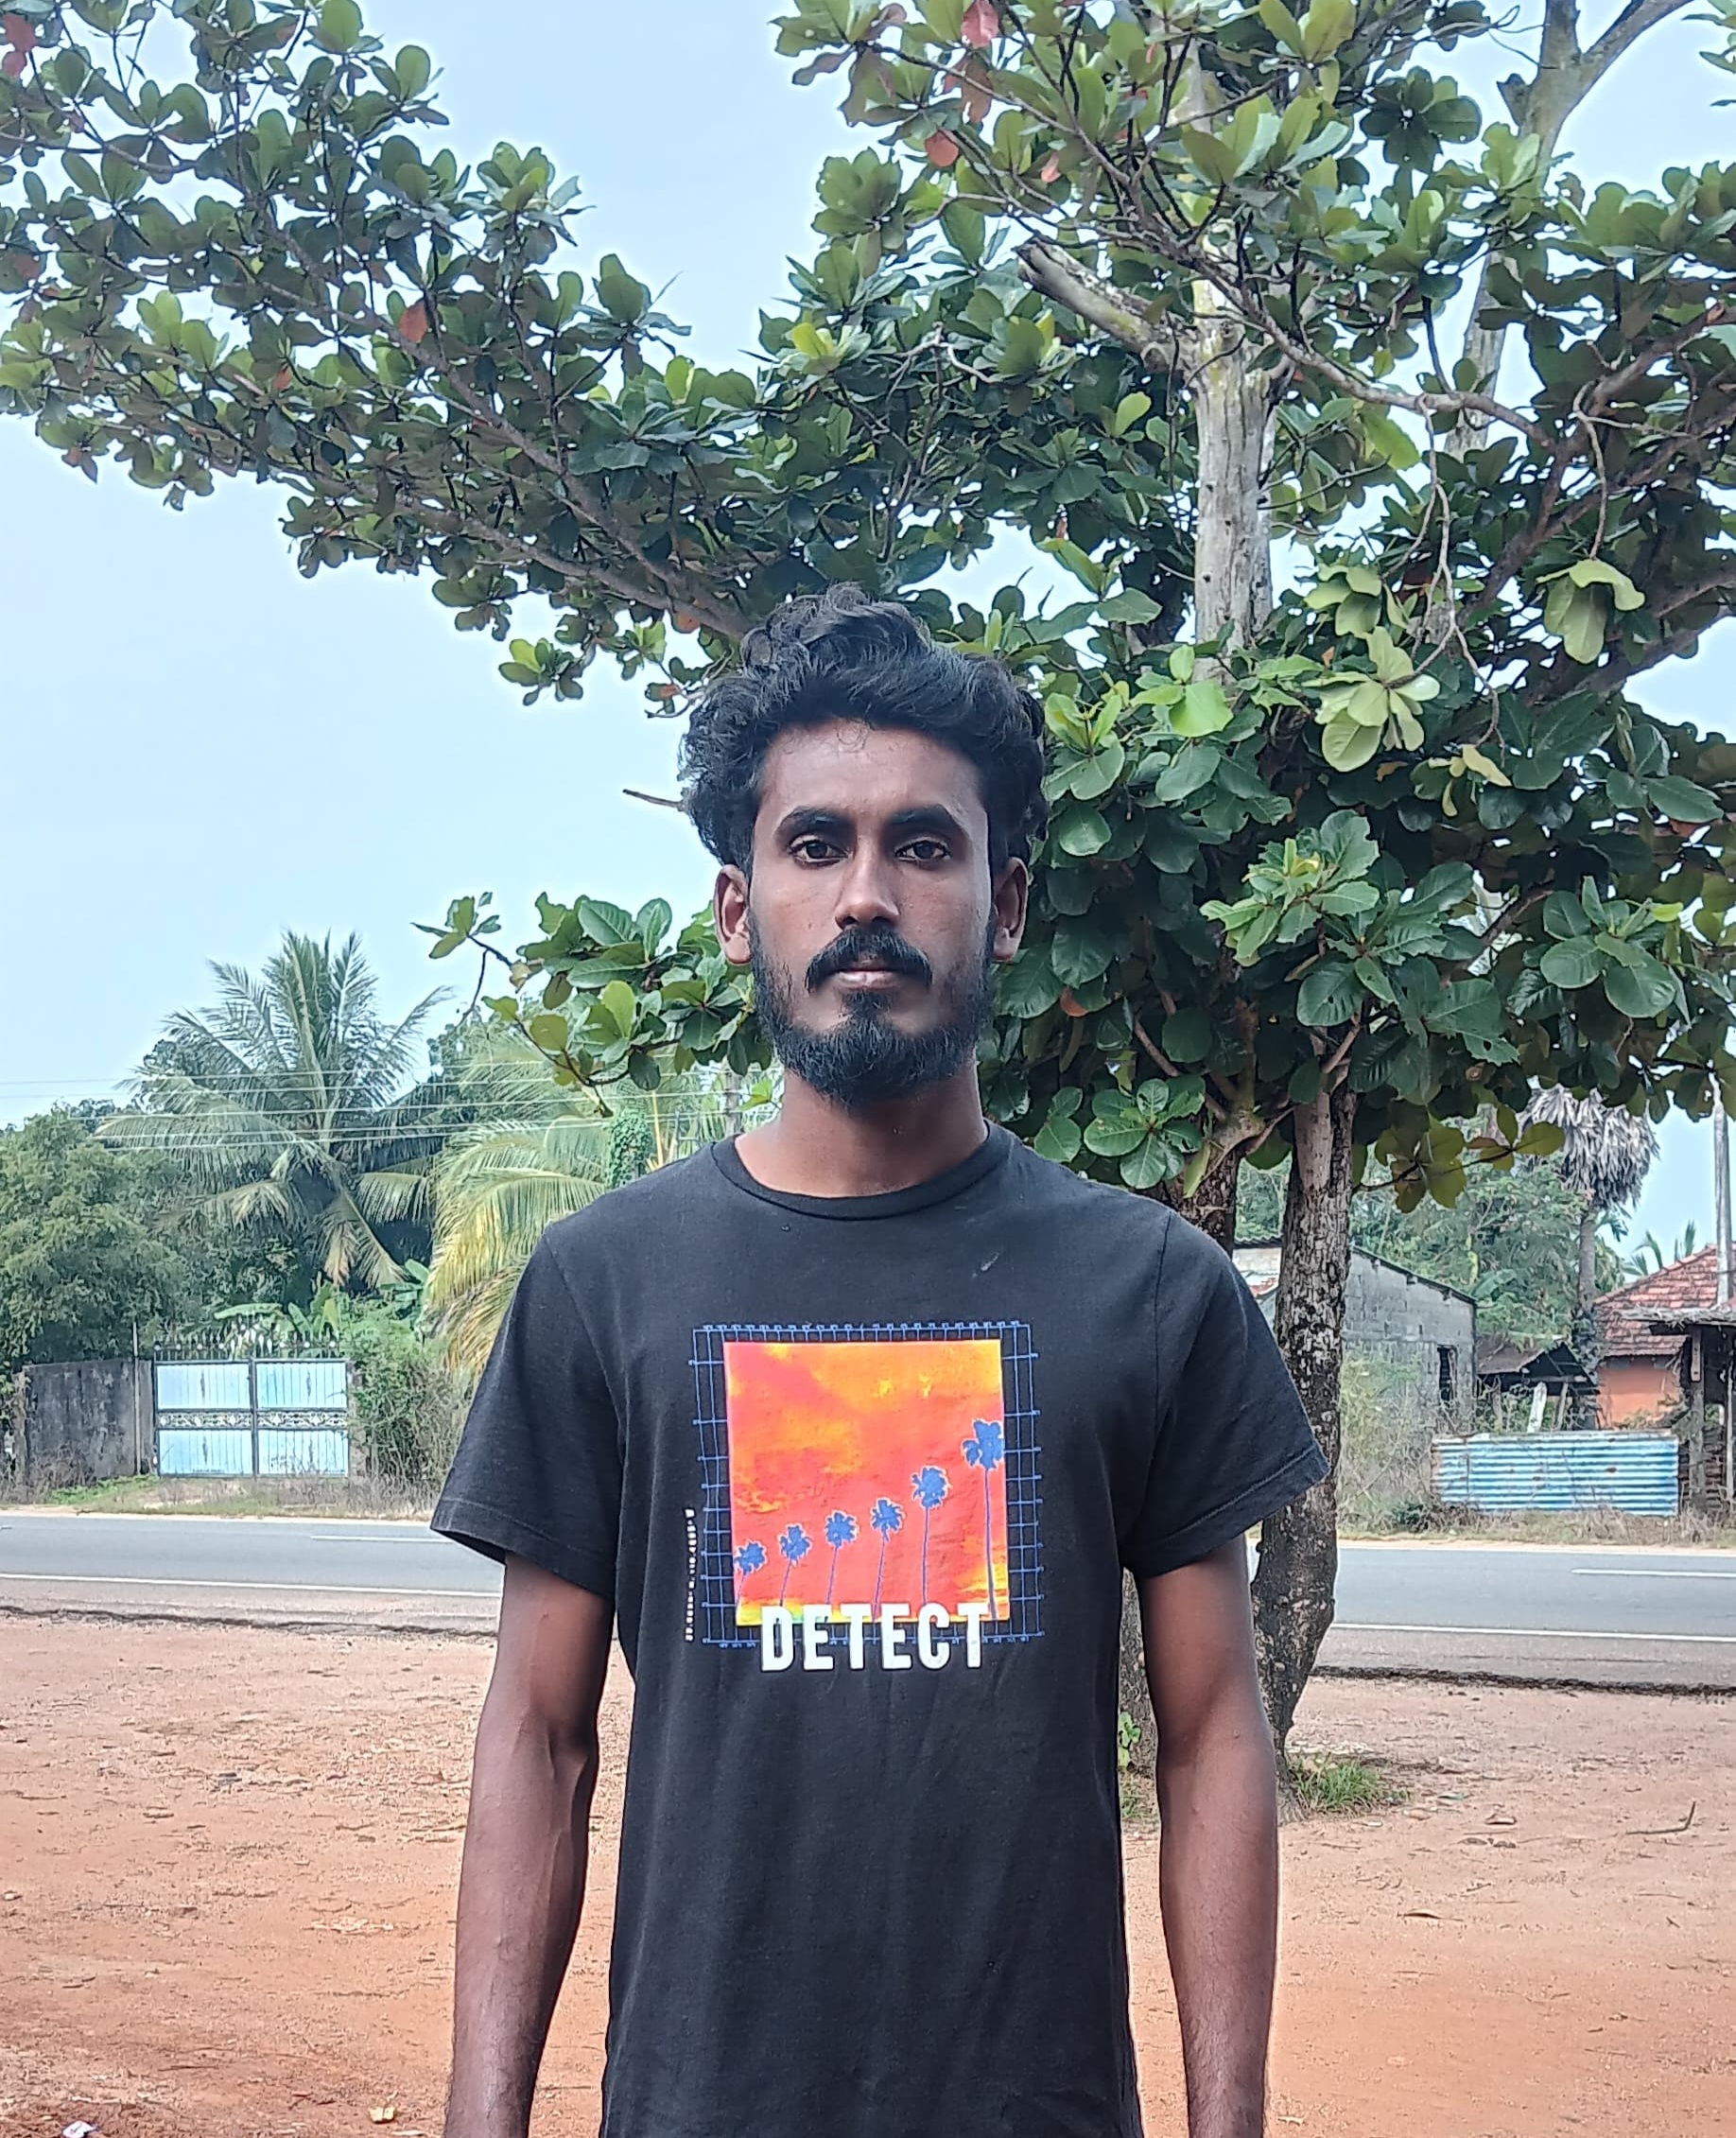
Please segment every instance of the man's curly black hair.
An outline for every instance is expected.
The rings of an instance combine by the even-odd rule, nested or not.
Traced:
[[[998,661],[936,646],[919,618],[896,602],[871,600],[854,586],[839,585],[822,595],[792,598],[744,638],[739,666],[706,687],[691,715],[680,756],[684,803],[707,849],[721,862],[748,870],[765,755],[785,728],[842,719],[923,734],[958,751],[977,768],[989,824],[991,867],[998,871],[1011,856],[1026,860],[1046,822],[1041,708]]]

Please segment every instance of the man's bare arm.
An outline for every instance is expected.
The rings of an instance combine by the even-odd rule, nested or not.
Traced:
[[[1162,1822],[1161,1891],[1165,1933],[1178,2005],[1188,2089],[1189,2138],[1259,2138],[1264,2129],[1266,2063],[1275,1971],[1277,1909],[1277,1822],[1275,1758],[1255,1669],[1245,1544],[1240,1538],[1206,1559],[1140,1584],[1147,1670],[1157,1725],[1157,1783]]]
[[[526,2138],[538,2067],[580,1918],[585,1886],[589,1812],[598,1768],[597,1718],[608,1660],[613,1617],[612,1605],[517,1557],[508,1557],[495,1660],[477,1731],[458,1905],[453,2067],[444,2138]]]

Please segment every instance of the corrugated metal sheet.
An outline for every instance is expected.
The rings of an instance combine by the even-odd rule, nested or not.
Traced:
[[[261,1411],[345,1411],[348,1399],[346,1364],[341,1359],[260,1361],[256,1366],[258,1405]]]
[[[1482,1435],[1435,1439],[1432,1448],[1435,1495],[1446,1504],[1474,1506],[1485,1511],[1567,1510],[1604,1507],[1628,1513],[1673,1516],[1679,1512],[1679,1446],[1675,1436],[1615,1431]]]
[[[156,1400],[158,1411],[247,1411],[251,1406],[250,1367],[245,1362],[159,1362],[156,1366]]]

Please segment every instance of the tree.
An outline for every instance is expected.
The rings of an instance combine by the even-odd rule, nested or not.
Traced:
[[[197,1301],[198,1267],[153,1225],[148,1176],[97,1139],[74,1111],[58,1109],[0,1131],[0,1377],[26,1364],[130,1354],[137,1338],[149,1344],[163,1324]]]
[[[1658,1149],[1650,1121],[1633,1113],[1609,1107],[1594,1098],[1578,1099],[1557,1088],[1540,1092],[1530,1108],[1530,1118],[1549,1122],[1562,1133],[1561,1148],[1551,1163],[1580,1200],[1576,1289],[1571,1343],[1588,1376],[1594,1379],[1602,1350],[1595,1307],[1599,1291],[1597,1255],[1599,1229],[1612,1214],[1637,1201]],[[1583,1424],[1595,1424],[1595,1395],[1582,1399]]]
[[[304,1304],[321,1281],[366,1292],[399,1280],[405,1258],[425,1259],[428,1173],[444,1132],[426,1099],[408,1095],[416,1035],[437,998],[430,994],[395,1026],[382,1021],[374,1010],[375,982],[354,935],[339,947],[287,932],[257,980],[234,965],[214,965],[218,999],[206,1011],[177,1013],[133,1079],[134,1107],[107,1119],[101,1133],[119,1149],[168,1156],[203,1218],[215,1226],[279,1241],[287,1248],[297,1295]]]
[[[786,1563],[779,1593],[779,1605],[783,1604],[787,1595],[790,1577],[794,1567],[811,1552],[812,1541],[801,1524],[790,1523],[777,1538],[778,1549]]]
[[[903,1511],[896,1502],[881,1496],[876,1502],[870,1516],[871,1524],[880,1539],[874,1596],[874,1609],[877,1613],[880,1608],[886,1556],[891,1538],[903,1528]]]
[[[1551,1164],[1504,1170],[1485,1165],[1469,1168],[1463,1191],[1450,1206],[1427,1198],[1409,1212],[1400,1210],[1390,1187],[1377,1178],[1364,1178],[1352,1203],[1351,1244],[1475,1298],[1481,1332],[1520,1344],[1566,1341],[1572,1322],[1579,1200]],[[1284,1170],[1245,1169],[1238,1203],[1242,1239],[1276,1238],[1281,1225],[1286,1186]]]
[[[926,1465],[912,1474],[912,1496],[923,1511],[923,1533],[921,1550],[921,1604],[926,1606],[929,1600],[928,1561],[930,1524],[932,1513],[946,1497],[949,1487],[946,1472],[935,1466]]]
[[[828,1611],[832,1603],[839,1552],[856,1538],[858,1528],[855,1519],[844,1511],[835,1511],[828,1516],[825,1525],[825,1538],[831,1551],[825,1604]]]
[[[1004,1430],[998,1422],[978,1419],[961,1447],[968,1465],[980,1469],[982,1475],[984,1505],[984,1558],[990,1620],[998,1619],[993,1556],[993,1532],[991,1473],[1003,1463],[1005,1452]]]
[[[1727,1055],[1731,750],[1648,717],[1626,687],[1727,614],[1736,597],[1722,517],[1736,376],[1723,309],[1736,288],[1724,172],[1670,174],[1664,199],[1583,186],[1549,162],[1568,110],[1672,0],[1644,0],[1583,49],[1569,0],[1552,0],[1531,80],[1494,127],[1416,52],[1488,27],[1473,0],[1152,12],[925,0],[915,18],[851,0],[805,0],[781,31],[808,74],[848,67],[851,113],[889,140],[821,173],[820,255],[795,275],[796,317],[769,316],[755,376],[667,356],[672,327],[613,254],[587,279],[561,264],[572,199],[542,154],[502,147],[472,177],[429,141],[428,56],[368,39],[355,6],[179,0],[195,71],[163,87],[83,34],[121,0],[29,0],[0,92],[4,261],[21,300],[0,355],[0,391],[85,473],[113,456],[174,502],[239,473],[282,482],[305,570],[361,559],[432,573],[459,625],[508,636],[519,595],[544,594],[561,613],[551,639],[511,643],[507,680],[570,699],[601,651],[668,708],[779,597],[841,579],[911,597],[944,635],[1008,657],[1046,695],[1056,808],[1026,953],[1007,976],[984,1087],[991,1110],[1068,1163],[1172,1197],[1228,1237],[1241,1161],[1290,1149],[1278,1340],[1332,1457],[1351,1194],[1370,1154],[1415,1198],[1461,1192],[1467,1157],[1507,1164],[1538,1085],[1703,1111]],[[742,986],[701,929],[547,899],[496,1001],[577,1085],[763,1058]],[[1256,1590],[1263,1679],[1279,1747],[1332,1607],[1331,1483],[1266,1527]],[[1027,532],[1081,582],[1081,600],[1035,615],[1011,587],[981,612],[927,583],[1006,526]],[[1507,326],[1522,331],[1536,384],[1507,403],[1486,389]],[[1466,350],[1441,352],[1443,307],[1459,287],[1484,288]],[[497,918],[460,898],[436,949],[491,941]],[[1301,560],[1303,587],[1274,600],[1274,542]]]
[[[582,1208],[602,1193],[725,1134],[739,1099],[724,1081],[699,1071],[669,1080],[649,1094],[631,1086],[608,1113],[593,1096],[558,1089],[536,1050],[496,1027],[470,1046],[452,1072],[450,1095],[471,1121],[442,1149],[433,1173],[433,1252],[425,1309],[455,1369],[472,1379],[479,1374],[529,1255],[547,1225]]]

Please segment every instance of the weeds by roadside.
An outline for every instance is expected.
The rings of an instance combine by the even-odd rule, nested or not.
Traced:
[[[1289,1761],[1290,1780],[1300,1805],[1311,1815],[1366,1813],[1392,1808],[1405,1801],[1409,1792],[1373,1763],[1347,1753],[1294,1752]]]

